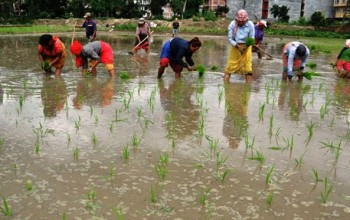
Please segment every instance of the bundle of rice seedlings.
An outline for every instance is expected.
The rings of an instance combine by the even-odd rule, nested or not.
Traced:
[[[247,46],[247,47],[255,44],[255,39],[251,37],[248,37],[245,42],[245,46]]]
[[[204,66],[202,65],[197,65],[196,68],[197,72],[198,70],[199,76],[200,77],[202,77],[205,72],[206,71]]]
[[[317,68],[317,64],[312,62],[310,62],[306,64],[306,66],[313,70],[315,70]]]
[[[50,64],[49,61],[44,61],[42,65],[42,69],[46,72],[50,72],[51,70]]]
[[[303,72],[302,75],[303,77],[309,80],[312,80],[312,77],[317,76],[321,76],[321,74],[316,72]]]
[[[211,68],[212,71],[218,71],[219,67],[217,65],[213,65]]]
[[[130,76],[128,72],[124,71],[123,70],[120,74],[120,78],[123,79],[130,79]]]

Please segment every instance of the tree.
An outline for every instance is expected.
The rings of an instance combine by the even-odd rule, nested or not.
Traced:
[[[162,7],[166,5],[167,1],[168,0],[152,0],[150,5],[150,9],[153,15],[162,15],[163,12]]]
[[[275,19],[277,16],[278,20],[278,21],[283,22],[288,22],[290,17],[288,14],[289,10],[289,8],[288,7],[283,5],[284,6],[273,5],[271,9],[270,8],[271,13]]]

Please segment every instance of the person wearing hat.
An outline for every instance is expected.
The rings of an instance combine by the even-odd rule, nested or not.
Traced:
[[[287,43],[284,47],[282,53],[283,68],[282,79],[284,81],[290,80],[296,75],[297,75],[300,82],[303,78],[302,73],[306,65],[306,63],[309,57],[310,53],[309,49],[303,44],[302,43],[297,41],[292,41],[294,42]]]
[[[246,46],[245,43],[248,38],[255,38],[255,30],[253,22],[249,21],[248,13],[242,9],[236,13],[235,18],[228,26],[228,39],[230,44],[228,57],[226,66],[224,72],[224,82],[229,81],[232,73],[238,73],[245,76],[246,82],[250,82],[252,79],[252,46],[250,45]]]
[[[49,34],[40,35],[38,48],[39,58],[41,62],[41,65],[46,72],[51,72],[51,67],[55,67],[55,75],[60,75],[64,66],[66,57],[66,49],[64,43],[57,37]],[[47,63],[46,65],[44,64]]]
[[[98,41],[90,42],[84,46],[78,41],[74,41],[70,47],[71,53],[76,56],[76,67],[82,67],[82,74],[85,75],[89,71],[92,75],[96,75],[96,66],[100,63],[104,64],[110,76],[115,76],[114,64],[114,60],[113,49],[109,44],[102,41]]]
[[[336,69],[338,73],[340,78],[345,78],[350,76],[349,74],[350,70],[350,39],[347,39],[343,48],[340,52],[337,57],[336,65]]]
[[[263,55],[263,54],[259,48],[264,49],[263,44],[264,34],[264,30],[266,26],[267,28],[267,22],[263,20],[260,20],[255,26],[255,44],[253,48],[253,52],[257,52],[259,60],[260,59],[261,59]]]
[[[136,46],[132,51],[133,54],[137,53],[138,50],[143,49],[148,53],[149,51],[149,39],[151,34],[150,31],[150,27],[148,23],[147,22],[146,23],[144,18],[140,18],[138,21],[138,25],[136,29],[135,36],[136,37],[135,42],[135,46]]]
[[[97,27],[96,22],[92,19],[91,12],[90,14],[89,12],[84,15],[85,20],[83,24],[80,26],[75,26],[78,27],[85,28],[86,36],[88,38],[89,42],[94,41],[96,37],[97,31]]]

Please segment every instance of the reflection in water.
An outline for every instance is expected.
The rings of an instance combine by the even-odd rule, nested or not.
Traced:
[[[83,104],[91,106],[105,106],[110,105],[114,94],[114,85],[115,77],[110,77],[104,82],[99,82],[96,77],[90,77],[88,78],[82,78],[82,80],[77,83],[77,87],[76,89],[77,93],[73,100],[73,104],[76,109],[81,109],[81,108]]]
[[[223,128],[223,134],[228,140],[230,148],[237,148],[241,139],[246,133],[248,128],[247,111],[248,104],[250,96],[250,89],[251,89],[249,84],[241,83],[225,83],[225,100],[226,114],[224,119]]]
[[[278,105],[280,110],[284,110],[285,108],[289,108],[290,112],[291,119],[296,121],[299,120],[299,116],[302,111],[303,107],[303,94],[306,90],[310,90],[310,85],[305,85],[304,88],[302,83],[282,83],[281,85],[279,97],[278,101]]]
[[[137,63],[137,68],[136,72],[140,75],[145,76],[143,75],[148,75],[148,73],[150,69],[150,64],[149,60],[150,60],[149,54],[139,53],[135,53],[131,58],[132,61],[135,61],[136,65]]]
[[[3,91],[1,83],[0,86],[0,106],[3,102]]]
[[[52,75],[44,74],[43,77],[43,86],[41,92],[41,96],[44,109],[43,110],[45,117],[55,117],[59,111],[63,109],[66,102],[67,96],[67,87],[65,82],[63,78],[59,75],[54,76]]]
[[[195,91],[195,87],[192,83],[181,80],[176,80],[172,81],[170,85],[166,88],[162,79],[159,82],[160,97],[161,105],[166,112],[166,120],[167,124],[168,134],[177,138],[184,138],[187,136],[192,136],[198,128],[197,124],[199,116],[199,110],[198,106],[193,104],[191,97]]]
[[[341,79],[337,81],[337,82],[334,89],[334,105],[338,106],[342,114],[346,114],[349,112],[350,106],[350,81],[348,80],[343,80]]]

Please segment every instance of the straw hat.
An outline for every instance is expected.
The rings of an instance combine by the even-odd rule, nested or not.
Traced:
[[[144,18],[140,18],[138,21],[138,24],[144,24],[145,23],[145,19]]]
[[[258,26],[262,26],[267,27],[267,22],[263,20],[261,20],[258,22]]]
[[[91,12],[90,14],[89,12],[85,14],[84,17],[84,18],[91,17]]]

